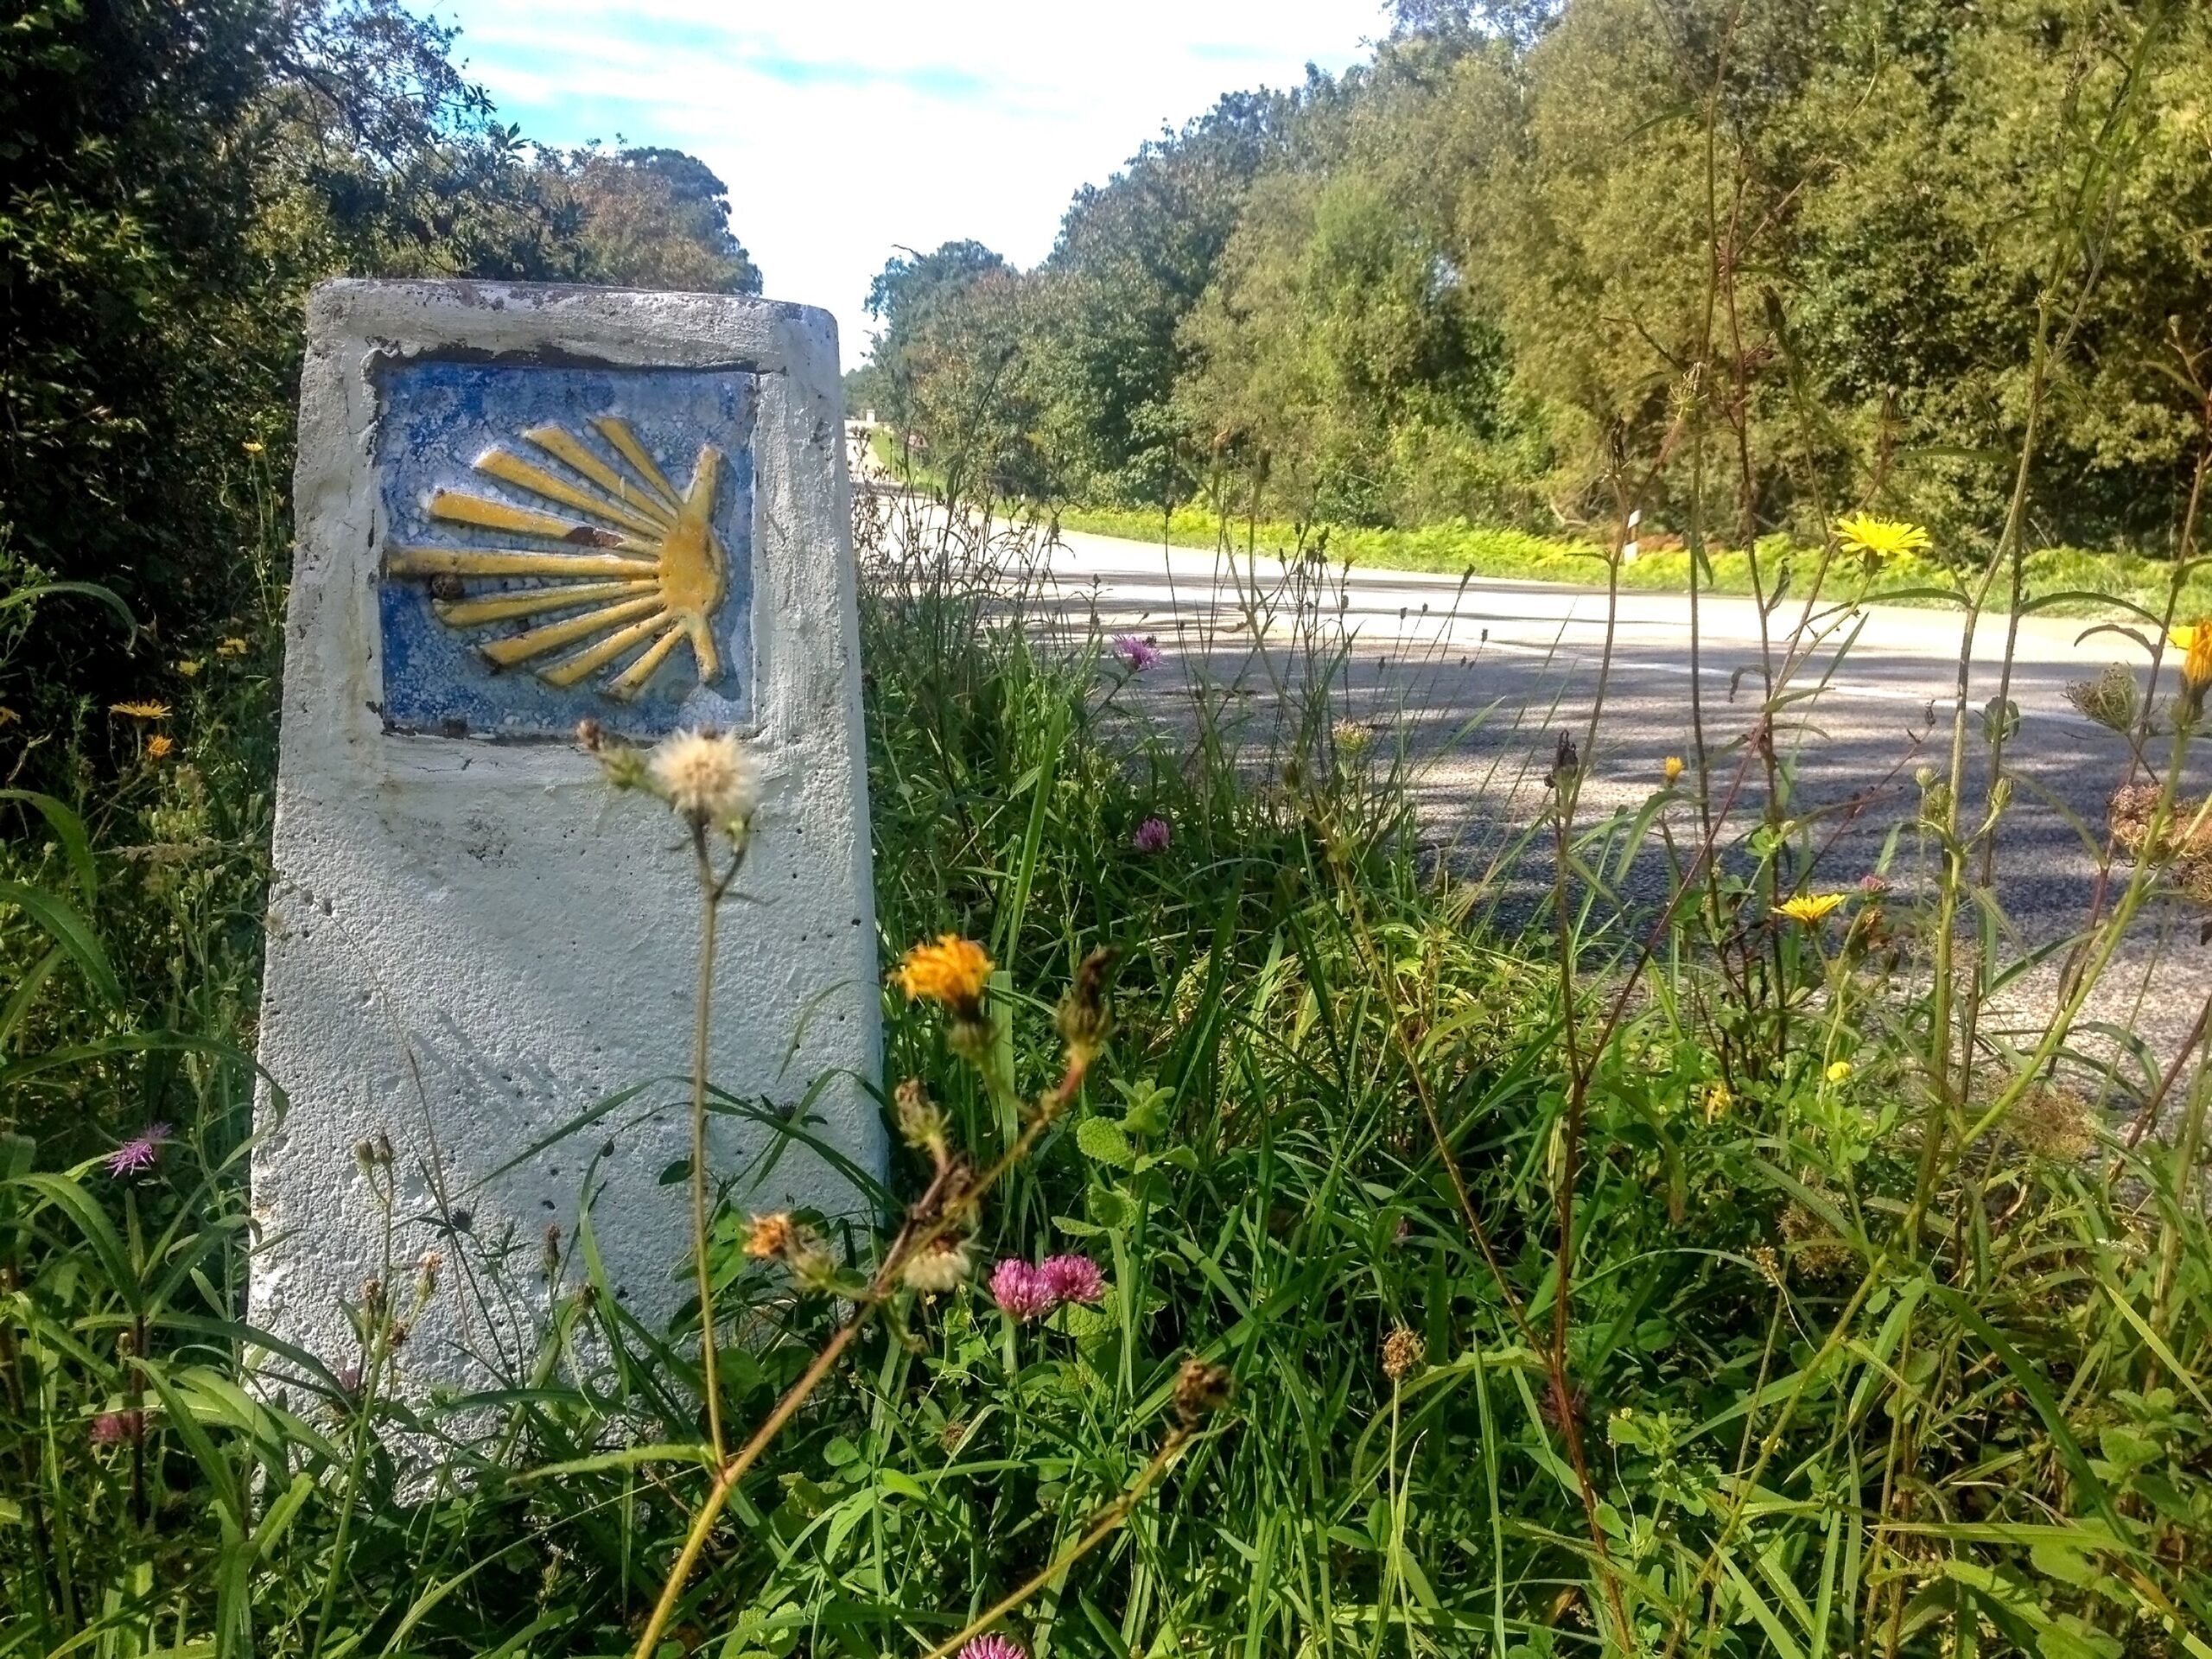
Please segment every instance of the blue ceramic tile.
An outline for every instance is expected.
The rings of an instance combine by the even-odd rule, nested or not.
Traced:
[[[743,727],[752,718],[752,447],[757,378],[744,371],[639,370],[416,359],[385,374],[376,455],[385,524],[379,562],[384,718],[391,730],[489,737],[567,737],[585,716],[620,734],[649,739],[683,726]]]

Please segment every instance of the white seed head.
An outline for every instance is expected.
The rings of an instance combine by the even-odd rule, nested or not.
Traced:
[[[679,814],[721,825],[747,818],[758,803],[757,779],[750,759],[734,737],[687,730],[671,734],[652,751],[649,766],[653,784]]]
[[[952,1290],[967,1279],[972,1270],[973,1258],[964,1243],[954,1244],[940,1240],[924,1248],[906,1264],[903,1276],[908,1287],[927,1294],[940,1294]]]

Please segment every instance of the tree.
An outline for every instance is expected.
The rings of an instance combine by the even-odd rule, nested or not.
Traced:
[[[122,595],[156,639],[190,639],[236,612],[253,576],[239,549],[259,533],[257,501],[289,444],[305,292],[331,275],[459,275],[522,279],[758,282],[728,228],[718,181],[691,158],[658,150],[601,158],[575,179],[546,168],[451,62],[452,33],[381,0],[33,0],[0,39],[0,556],[55,576],[100,582]],[[85,688],[121,691],[113,632],[89,610],[48,607],[16,661],[3,701],[35,726]]]
[[[702,162],[683,152],[661,148],[630,148],[610,155],[594,148],[577,151],[556,164],[579,218],[576,233],[588,279],[613,284],[704,292],[760,293],[762,276],[731,228],[728,188]]]
[[[918,383],[937,348],[927,343],[933,321],[978,278],[1009,270],[1003,257],[978,242],[964,240],[946,243],[927,254],[905,250],[890,259],[872,282],[866,302],[868,312],[882,325],[871,340],[871,359],[884,417],[910,432],[922,427],[928,397]]]
[[[1281,144],[1298,98],[1264,92],[1225,97],[1206,115],[1147,145],[1108,184],[1077,192],[1046,267],[1038,368],[1048,405],[1048,446],[1069,488],[1122,501],[1162,505],[1187,495],[1198,461],[1175,401],[1175,386],[1190,365],[1179,330],[1209,283],[1241,214],[1251,181]]]

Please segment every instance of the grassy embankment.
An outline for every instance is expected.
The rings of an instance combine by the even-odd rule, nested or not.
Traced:
[[[1458,522],[1410,530],[1334,526],[1306,531],[1303,543],[1359,568],[1603,587],[1606,581],[1605,554],[1592,542]],[[2164,613],[2171,565],[2136,554],[2054,547],[2033,552],[2027,562],[2026,590],[2031,601],[2059,595],[2101,595]],[[1214,548],[1226,537],[1239,550],[1250,543],[1264,554],[1278,554],[1300,545],[1300,527],[1284,522],[1229,523],[1199,506],[1181,507],[1165,521],[1154,512],[1073,506],[1059,509],[1058,521],[1065,529],[1178,546]],[[1898,603],[1937,603],[1913,590],[1957,586],[1958,571],[1929,558],[1889,561],[1866,586],[1870,595],[1899,594]],[[1621,588],[1634,591],[1687,592],[1692,573],[1687,551],[1649,551],[1620,568]],[[1754,593],[1751,557],[1741,550],[1719,550],[1710,555],[1709,591],[1736,595]],[[1771,590],[1780,561],[1787,560],[1801,575],[1818,559],[1818,550],[1790,547],[1778,539],[1762,545],[1762,581]],[[2197,572],[2184,587],[2179,615],[2212,614],[2212,573]],[[2060,614],[2087,614],[2120,608],[2087,597],[2071,597],[2049,607]],[[1993,602],[2003,609],[2009,590],[2000,582],[1993,591]]]
[[[804,1391],[757,1462],[715,1469],[693,1308],[664,1332],[629,1321],[581,1232],[509,1249],[489,1211],[447,1234],[395,1205],[395,1276],[361,1298],[356,1352],[285,1357],[298,1381],[282,1402],[247,1392],[251,1035],[280,624],[273,606],[195,658],[169,709],[115,715],[146,734],[137,766],[68,801],[10,802],[0,1044],[0,1590],[16,1654],[599,1656],[914,1659],[1008,1599],[1002,1627],[1034,1656],[1719,1655],[2192,1655],[2212,1618],[2212,1273],[2201,1156],[2212,1077],[2060,1061],[2069,1029],[1977,1042],[1978,1003],[2012,971],[2001,928],[1957,962],[1964,806],[1936,796],[1861,804],[1899,817],[1889,892],[1823,862],[1822,816],[1769,749],[1735,739],[1630,810],[1596,812],[1564,762],[1538,823],[1443,869],[1424,860],[1393,746],[1343,721],[1327,672],[1193,690],[1198,727],[1147,717],[1134,674],[1103,643],[1047,658],[1010,623],[997,560],[889,559],[877,544],[863,606],[878,907],[887,968],[918,939],[965,934],[997,964],[976,1016],[887,992],[887,1076],[918,1085],[874,1219],[822,1258],[775,1247],[725,1198],[707,1247],[732,1445]],[[430,1398],[409,1382],[414,1299],[461,1296],[474,1280],[531,1312],[532,1341],[486,1392]],[[986,1276],[1053,1254],[1087,1257],[1102,1282],[1050,1313],[1008,1308]],[[415,1170],[408,1103],[366,1099],[395,1146],[364,1153],[362,1202]],[[2155,898],[2155,870],[2118,861],[2084,971]],[[1554,899],[1528,931],[1497,921],[1503,884],[1541,851]],[[1758,832],[1709,845],[1699,800],[1771,790]],[[1080,960],[1115,951],[1114,1031],[1096,1056],[1096,997],[1061,999]],[[966,1234],[968,1275],[904,1274],[915,1226]],[[998,1173],[979,1206],[931,1207],[939,1137],[948,1167]],[[1676,873],[1663,909],[1632,902],[1619,878],[1642,853]],[[618,809],[605,830],[671,847],[667,811]],[[1319,620],[1292,649],[1325,669],[1338,645]],[[1179,1380],[1194,1357],[1228,1373],[1231,1397]],[[403,1447],[448,1477],[428,1490],[403,1478]],[[143,1168],[110,1166],[117,1143],[146,1135]],[[2130,1133],[2166,1093],[2166,1135]]]

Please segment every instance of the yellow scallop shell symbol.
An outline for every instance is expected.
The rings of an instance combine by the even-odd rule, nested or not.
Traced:
[[[475,470],[559,511],[537,511],[492,497],[441,488],[429,496],[424,509],[431,520],[512,535],[532,545],[514,549],[416,546],[393,549],[386,562],[389,575],[432,579],[434,614],[458,630],[512,623],[533,625],[480,644],[480,653],[497,669],[535,664],[532,671],[547,683],[568,688],[604,671],[602,690],[624,700],[640,693],[678,645],[689,640],[701,683],[715,681],[722,670],[709,624],[727,590],[727,557],[710,524],[722,452],[702,445],[687,492],[678,493],[623,420],[602,416],[589,423],[612,454],[605,457],[569,431],[550,424],[524,431],[522,438],[574,477],[496,446],[474,461]],[[475,593],[465,586],[472,578],[502,584]]]

